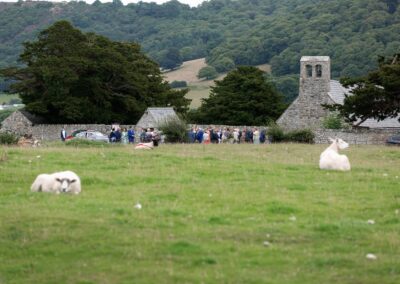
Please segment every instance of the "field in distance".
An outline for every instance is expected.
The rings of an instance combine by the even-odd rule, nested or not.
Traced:
[[[167,72],[163,74],[166,80],[170,82],[177,81],[186,81],[190,90],[187,95],[187,98],[192,99],[191,106],[193,108],[198,108],[201,104],[201,99],[209,97],[210,87],[214,85],[214,80],[197,79],[197,75],[200,69],[207,66],[204,58],[200,58],[202,59],[198,59],[184,62],[179,68],[173,71]],[[258,65],[257,67],[266,72],[270,72],[270,67],[267,63],[262,65]],[[227,74],[220,74],[215,80],[220,80],[224,78]]]
[[[26,149],[7,147],[0,148],[0,283],[252,283],[396,283],[400,277],[400,240],[399,236],[400,214],[399,176],[400,160],[400,148],[380,146],[353,146],[346,152],[352,164],[352,172],[332,172],[318,170],[318,156],[327,145],[280,144],[272,145],[162,145],[155,150],[146,152],[134,151],[132,146],[67,147],[59,142],[42,148]],[[37,174],[69,169],[81,176],[83,192],[78,196],[31,193],[29,188]],[[376,261],[365,258],[368,253],[376,255]],[[140,210],[134,207],[138,202],[143,206]]]

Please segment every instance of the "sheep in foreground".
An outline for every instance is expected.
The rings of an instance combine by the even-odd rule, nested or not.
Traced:
[[[135,149],[137,149],[152,150],[154,148],[154,144],[152,140],[151,142],[145,143],[140,143],[135,146]]]
[[[334,139],[328,138],[333,143],[321,153],[320,158],[319,165],[320,169],[331,170],[349,171],[351,169],[349,161],[346,155],[342,155],[338,153],[339,149],[341,150],[349,147],[349,144],[339,138]]]
[[[79,194],[81,191],[81,184],[80,179],[74,172],[70,171],[64,171],[62,172],[58,172],[51,174],[41,174],[37,176],[31,187],[31,192],[49,192],[58,194],[63,193],[68,193]]]

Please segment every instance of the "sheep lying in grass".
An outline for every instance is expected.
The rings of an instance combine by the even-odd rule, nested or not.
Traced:
[[[321,153],[319,163],[320,169],[332,170],[349,171],[351,167],[348,159],[346,155],[342,155],[338,153],[339,149],[341,150],[349,147],[349,144],[339,138],[334,139],[328,138],[333,143]]]
[[[154,147],[154,143],[152,140],[151,142],[145,143],[140,143],[135,146],[135,149],[139,149],[152,150]]]
[[[64,171],[62,172],[58,172],[51,174],[41,174],[37,176],[31,187],[31,192],[49,192],[58,194],[63,193],[68,193],[79,194],[81,191],[81,184],[80,179],[74,172],[70,171]]]

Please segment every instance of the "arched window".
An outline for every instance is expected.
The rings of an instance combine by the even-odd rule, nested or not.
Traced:
[[[306,65],[306,77],[312,77],[312,66],[310,65]]]
[[[316,65],[316,77],[322,77],[322,66],[320,65]]]

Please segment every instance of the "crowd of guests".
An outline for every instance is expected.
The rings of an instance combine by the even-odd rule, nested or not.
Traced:
[[[109,139],[110,143],[114,143],[131,144],[135,143],[135,131],[132,127],[129,127],[129,129],[125,128],[119,129],[121,128],[112,128],[112,129],[109,135]],[[141,143],[145,143],[153,141],[154,143],[156,147],[161,139],[159,132],[157,131],[153,128],[142,128],[139,136],[139,140],[137,142]]]
[[[201,143],[206,144],[215,143],[213,144],[224,143],[238,144],[242,143],[261,144],[268,142],[265,129],[260,130],[257,128],[252,128],[246,127],[242,129],[238,128],[231,129],[227,127],[223,128],[215,128],[211,127],[203,130],[202,128],[193,127],[188,134],[189,139],[189,143]]]

